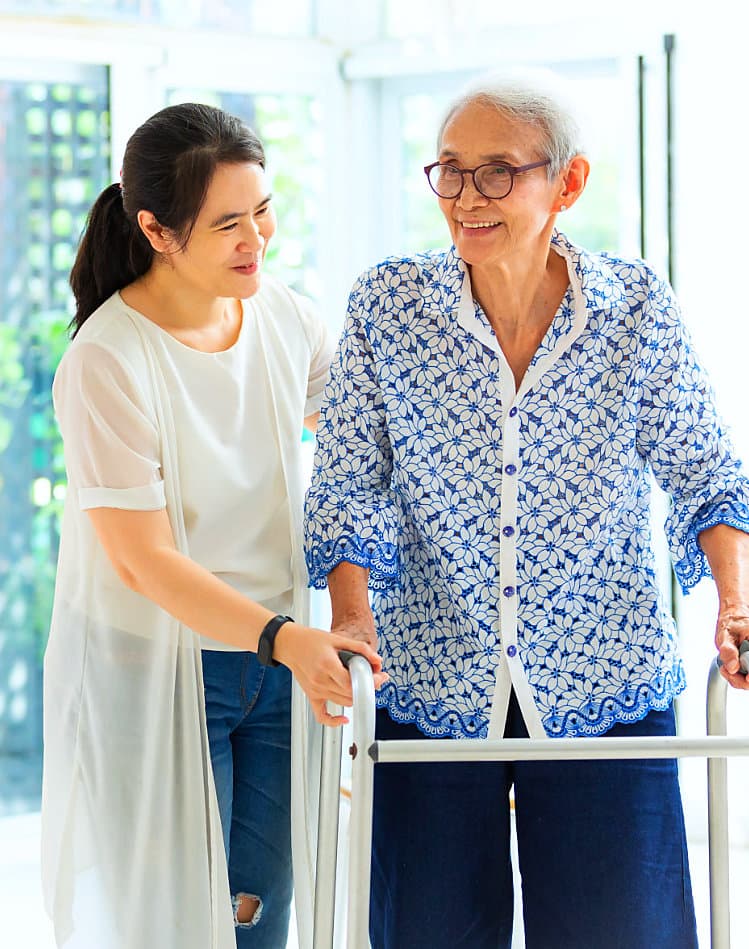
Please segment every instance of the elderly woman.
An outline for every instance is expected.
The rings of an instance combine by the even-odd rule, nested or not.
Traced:
[[[438,160],[424,169],[453,237],[449,251],[387,261],[365,273],[354,287],[322,414],[314,479],[307,500],[307,560],[313,584],[330,587],[335,631],[379,643],[391,680],[377,693],[379,738],[673,735],[673,699],[686,686],[673,623],[659,591],[650,541],[650,472],[673,498],[667,525],[675,571],[685,591],[712,571],[721,597],[716,639],[726,678],[735,688],[749,688],[736,648],[749,634],[749,486],[716,415],[709,384],[692,348],[670,287],[643,262],[587,253],[556,230],[556,221],[583,193],[589,171],[572,119],[544,92],[514,84],[476,88],[451,105],[439,133]],[[513,786],[527,949],[689,949],[697,944],[676,762],[658,761],[390,764],[376,769],[371,934],[374,949],[510,947],[513,904],[508,792]]]

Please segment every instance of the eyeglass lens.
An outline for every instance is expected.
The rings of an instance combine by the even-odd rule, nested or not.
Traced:
[[[475,173],[475,182],[479,191],[486,196],[498,198],[504,197],[511,190],[512,182],[512,174],[508,169],[500,165],[493,165],[487,164],[479,167]],[[444,164],[433,167],[429,174],[430,185],[441,197],[456,197],[463,188],[464,172],[455,166]]]

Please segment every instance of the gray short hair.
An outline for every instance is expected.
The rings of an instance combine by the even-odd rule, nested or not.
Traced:
[[[473,83],[449,104],[439,128],[437,143],[439,151],[446,125],[456,114],[473,103],[491,106],[511,118],[541,130],[543,137],[541,148],[542,157],[550,160],[548,174],[550,179],[557,175],[573,157],[583,151],[579,126],[572,112],[564,103],[563,97],[545,88],[536,81],[531,82],[512,78],[489,78]]]

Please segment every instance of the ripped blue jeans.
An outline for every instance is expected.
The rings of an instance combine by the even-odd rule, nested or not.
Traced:
[[[242,895],[256,898],[259,904],[252,921],[236,924],[237,949],[283,949],[287,945],[292,893],[292,876],[290,830],[290,732],[291,676],[287,667],[267,668],[260,665],[254,653],[204,650],[202,654],[208,735],[229,871],[229,883],[235,907]]]

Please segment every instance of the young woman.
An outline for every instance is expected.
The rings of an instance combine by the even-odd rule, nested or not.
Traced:
[[[350,681],[336,654],[341,647],[365,654],[380,676],[380,658],[362,642],[306,627],[305,577],[300,541],[302,489],[298,459],[302,424],[313,427],[329,365],[329,340],[307,301],[261,272],[275,224],[261,143],[239,120],[215,108],[187,103],[161,110],[135,132],[126,148],[121,183],[109,186],[93,206],[70,279],[77,305],[73,340],[56,373],[53,397],[64,441],[68,481],[52,627],[45,662],[45,763],[43,805],[43,868],[46,900],[60,946],[105,949],[220,949],[286,946],[292,888],[290,743],[293,673],[319,722],[339,724],[325,703],[351,704]],[[294,703],[294,735],[304,742],[307,704]],[[295,814],[303,817],[305,780],[295,780]],[[302,870],[309,869],[308,845],[301,835]]]

